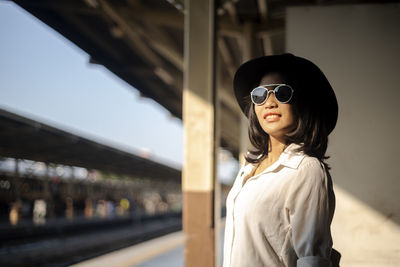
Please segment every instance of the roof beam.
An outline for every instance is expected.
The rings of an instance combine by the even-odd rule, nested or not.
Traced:
[[[43,9],[49,12],[56,10],[61,12],[70,13],[90,15],[101,15],[101,12],[97,9],[86,6],[76,1],[40,1],[20,0],[12,0],[19,5],[25,8],[34,8],[43,10]]]
[[[230,54],[229,50],[225,41],[223,37],[219,37],[218,40],[218,48],[221,55],[223,61],[226,66],[227,69],[231,79],[233,79],[233,78],[235,71],[232,60],[232,56]]]
[[[177,11],[173,13],[171,12],[161,11],[148,8],[142,5],[135,5],[134,9],[121,9],[117,12],[127,18],[130,17],[134,17],[139,20],[146,21],[151,21],[152,24],[161,26],[165,26],[177,29],[183,30],[184,21],[183,20],[183,14],[177,10]],[[225,18],[218,18],[218,29],[219,33],[223,36],[227,36],[236,38],[240,38],[242,30],[242,26],[236,24],[229,20]]]
[[[261,19],[262,22],[266,22],[268,17],[268,11],[267,0],[258,0],[258,7]]]
[[[179,70],[183,72],[183,51],[179,50],[171,39],[162,31],[157,27],[158,24],[155,25],[153,20],[147,18],[145,19],[141,19],[150,30],[144,29],[143,25],[132,19],[133,17],[137,18],[137,9],[143,9],[143,7],[136,4],[131,8],[135,11],[134,17],[132,12],[128,13],[124,12],[125,8],[115,8],[115,12],[122,15],[120,15],[129,27],[131,29],[135,28],[135,33],[139,34],[155,51],[167,60]],[[147,22],[151,21],[151,23]],[[183,19],[182,22],[183,25]]]
[[[131,9],[121,9],[117,11],[121,14],[121,16],[128,18],[131,17],[143,21],[149,21],[156,25],[160,25],[183,30],[184,24],[184,17],[182,13],[177,10],[174,12],[164,11],[152,9],[139,4],[135,4]]]
[[[145,45],[143,43],[140,37],[136,32],[132,30],[132,28],[120,14],[105,0],[99,0],[101,7],[106,14],[117,24],[124,33],[128,39],[131,45],[138,50],[137,54],[143,57],[145,61],[150,62],[152,65],[161,66],[163,65],[162,61]]]
[[[264,35],[262,38],[263,45],[264,55],[273,55],[274,53],[273,49],[272,40],[270,35]]]
[[[152,39],[156,40],[157,42],[162,44],[166,46],[168,49],[173,51],[173,53],[177,54],[182,60],[183,62],[183,38],[181,42],[182,43],[177,43],[175,39],[174,41],[169,34],[168,36],[168,33],[164,31],[157,25],[151,24],[153,23],[148,23],[148,21],[144,21],[147,27],[147,32],[151,33]]]
[[[132,27],[132,26],[125,17],[121,16],[120,13],[105,0],[99,0],[102,8],[107,15],[114,21],[122,31],[128,40],[131,45],[132,49],[137,54],[143,58],[152,67],[155,74],[158,75],[157,69],[160,68],[164,70],[164,72],[174,79],[174,81],[168,83],[170,84],[174,83],[179,92],[182,88],[182,84],[177,82],[177,78],[183,75],[180,73],[169,73],[173,70],[168,70],[164,67],[164,63],[144,42],[142,38],[141,33],[146,38],[150,38],[150,44],[156,48],[156,50],[168,58],[174,65],[181,66],[180,68],[182,69],[183,62],[181,62],[179,56],[170,49],[166,47],[161,44],[155,44],[155,43],[148,34],[146,34],[142,31],[137,32],[133,30],[134,28],[138,30],[141,27]]]
[[[178,69],[183,72],[183,55],[178,51],[171,46],[159,40],[157,40],[152,36],[151,36],[146,32],[144,30],[140,30],[139,33],[141,35],[146,39],[151,47],[166,59],[173,65]]]

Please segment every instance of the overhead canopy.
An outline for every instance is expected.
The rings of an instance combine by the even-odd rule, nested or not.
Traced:
[[[99,143],[77,135],[18,115],[4,110],[0,108],[0,156],[32,160],[81,167],[134,177],[149,178],[180,183],[181,177],[181,171],[177,169],[139,156],[129,152]]]
[[[122,1],[100,0],[62,0],[58,1],[44,0],[13,0],[20,6],[60,33],[90,55],[92,63],[102,64],[112,72],[140,91],[142,95],[153,99],[170,111],[172,115],[182,119],[183,57],[183,48],[184,8],[183,0],[126,0]],[[221,105],[221,111],[219,116],[221,133],[221,145],[238,156],[240,139],[240,110],[234,99],[232,91],[232,81],[235,70],[244,58],[243,52],[251,45],[251,55],[246,55],[245,58],[264,55],[285,53],[285,14],[287,5],[320,5],[395,2],[397,0],[321,0],[317,1],[313,0],[220,0],[217,9],[217,80],[218,95]],[[251,35],[255,39],[250,43],[244,44],[249,41]]]
[[[86,52],[91,56],[91,62],[101,64],[140,91],[142,95],[153,99],[170,111],[176,117],[182,118],[183,56],[183,36],[184,18],[182,1],[139,0],[134,1],[80,0],[69,1],[27,0],[15,0],[16,3],[53,28]],[[218,46],[220,53],[219,69],[221,74],[219,84],[219,94],[221,101],[221,145],[228,148],[237,156],[239,139],[239,127],[238,120],[240,112],[231,92],[231,83],[235,68],[242,62],[242,56],[240,51],[243,28],[243,22],[250,20],[255,22],[268,21],[268,23],[258,25],[256,29],[260,42],[256,44],[259,54],[274,47],[269,53],[278,53],[283,52],[284,25],[283,14],[283,1],[277,1],[269,6],[270,14],[267,19],[266,7],[258,6],[257,1],[223,1],[222,5],[218,11],[218,23],[219,31]]]

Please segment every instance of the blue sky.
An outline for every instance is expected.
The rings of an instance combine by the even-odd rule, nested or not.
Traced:
[[[152,100],[139,97],[138,91],[117,77],[102,66],[89,64],[89,56],[66,39],[21,8],[10,2],[0,2],[0,107],[19,113],[96,140],[136,152],[142,149],[149,150],[154,157],[180,167],[182,160],[182,137],[183,133],[181,120],[170,117],[170,113]]]
[[[62,36],[27,12],[11,2],[0,1],[0,107],[9,111],[26,116],[93,140],[136,153],[143,151],[150,151],[151,159],[180,168],[182,164],[183,128],[180,120],[171,116],[169,112],[151,99],[140,97],[138,91],[100,65],[89,64],[89,55],[84,52]],[[220,166],[224,169],[235,169],[235,163],[229,163],[230,167]],[[231,176],[231,171],[224,175]]]

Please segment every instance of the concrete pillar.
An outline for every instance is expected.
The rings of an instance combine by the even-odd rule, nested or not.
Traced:
[[[53,195],[50,188],[51,184],[50,171],[49,167],[49,163],[46,162],[45,165],[46,168],[44,185],[43,192],[43,198],[47,201],[48,209],[48,216],[51,217],[55,217],[55,211]]]
[[[213,0],[185,0],[184,73],[183,108],[184,140],[184,160],[182,176],[183,204],[183,229],[186,235],[185,252],[185,266],[215,266],[216,256],[215,250],[219,247],[215,243],[215,224],[216,220],[215,216],[214,197],[216,166],[215,158],[216,144],[215,116],[216,108],[215,83],[215,8]]]
[[[43,185],[43,197],[46,201],[50,201],[51,197],[52,197],[50,189],[50,179],[48,163],[45,163],[46,167],[46,171],[44,180]]]
[[[243,35],[242,41],[243,47],[243,56],[242,61],[245,62],[255,57],[256,55],[255,48],[256,40],[254,28],[254,24],[251,22],[245,22],[244,24],[243,31],[242,35]],[[242,114],[240,122],[240,144],[239,148],[240,150],[239,157],[239,161],[241,165],[244,161],[244,157],[249,147],[250,143],[248,137],[248,121],[246,117]]]
[[[256,51],[255,47],[256,45],[256,39],[254,27],[254,23],[252,22],[245,22],[243,26],[243,40],[242,38],[243,46],[243,59],[242,57],[243,62],[247,61],[255,57],[256,55]]]
[[[14,197],[16,200],[20,200],[21,198],[21,178],[19,165],[20,163],[20,159],[15,159],[15,162],[14,175],[12,179],[12,185]]]

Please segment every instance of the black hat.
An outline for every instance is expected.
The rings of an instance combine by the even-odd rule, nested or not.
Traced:
[[[246,106],[249,104],[245,99],[253,89],[258,86],[261,79],[267,72],[280,72],[296,85],[293,88],[300,97],[308,103],[310,109],[322,116],[327,126],[328,133],[332,132],[336,124],[338,115],[338,105],[335,94],[329,82],[321,70],[313,63],[306,59],[289,54],[284,54],[280,55],[266,56],[253,59],[242,64],[235,73],[233,85],[236,98],[244,114],[247,116]]]

